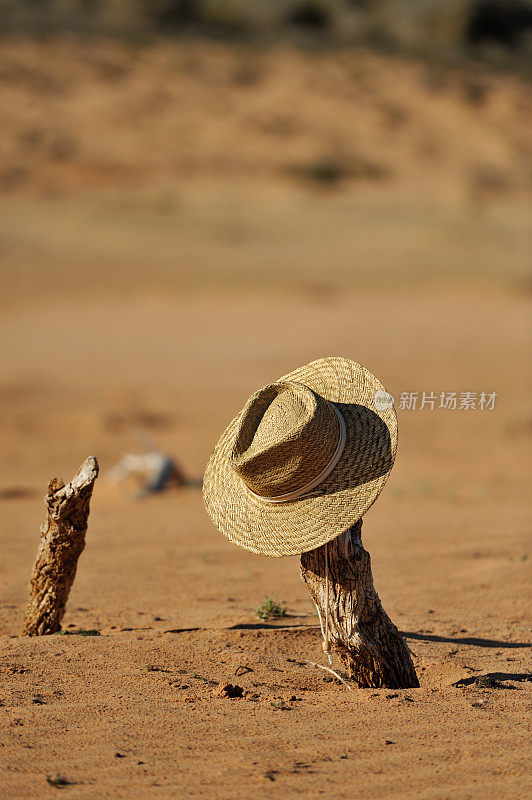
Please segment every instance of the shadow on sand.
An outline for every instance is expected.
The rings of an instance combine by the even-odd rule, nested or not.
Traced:
[[[505,649],[528,648],[532,647],[532,643],[520,642],[508,642],[481,638],[469,637],[445,637],[443,636],[402,631],[401,635],[407,639],[411,639],[423,641],[471,645],[481,647],[488,647]]]
[[[451,685],[457,687],[475,686],[479,688],[491,688],[514,689],[518,688],[510,684],[506,686],[504,682],[512,681],[521,682],[532,681],[532,673],[513,673],[494,672],[476,676],[472,676],[461,679]]]

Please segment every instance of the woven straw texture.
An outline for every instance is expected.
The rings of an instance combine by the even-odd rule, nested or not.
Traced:
[[[362,366],[348,359],[330,357],[317,360],[295,370],[253,395],[238,416],[230,423],[217,444],[205,470],[203,492],[206,508],[214,523],[232,542],[252,552],[272,556],[288,556],[311,550],[335,538],[361,517],[378,497],[393,466],[397,445],[397,421],[394,407],[379,411],[375,406],[375,392],[385,390],[380,381]],[[346,422],[346,444],[335,467],[316,489],[317,495],[280,503],[270,503],[254,495],[258,494],[268,498],[299,489],[321,471],[331,458],[338,442],[338,419],[331,404],[335,405]]]

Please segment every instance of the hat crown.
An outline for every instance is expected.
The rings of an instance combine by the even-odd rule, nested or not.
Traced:
[[[284,381],[268,385],[252,396],[243,410],[233,448],[230,457],[231,465],[250,490],[266,498],[274,498],[297,490],[314,479],[330,461],[338,445],[340,432],[338,418],[330,403],[303,384],[291,381]]]

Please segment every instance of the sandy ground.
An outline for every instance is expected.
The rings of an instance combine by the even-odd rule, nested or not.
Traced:
[[[470,76],[446,75],[444,84],[419,80],[426,67],[388,61],[356,54],[328,65],[324,55],[260,53],[251,73],[244,53],[191,45],[175,51],[168,44],[137,50],[65,43],[4,43],[0,65],[8,102],[2,103],[2,164],[23,166],[0,200],[2,278],[0,426],[4,456],[0,464],[0,798],[40,799],[61,791],[71,798],[199,798],[223,800],[306,797],[482,800],[524,798],[530,790],[526,720],[530,710],[530,642],[529,594],[530,332],[530,166],[525,155],[529,89],[511,76],[481,76],[488,96],[479,104]],[[104,475],[127,450],[139,450],[138,427],[147,432],[197,479],[220,432],[255,389],[300,364],[323,355],[349,356],[371,368],[398,400],[402,392],[497,392],[495,410],[399,410],[400,443],[397,461],[385,491],[365,518],[363,533],[381,600],[412,649],[421,689],[349,691],[303,661],[322,659],[317,620],[295,558],[269,559],[241,551],[223,538],[209,522],[197,488],[173,491],[136,502],[129,488],[112,486]],[[100,636],[20,637],[28,579],[44,514],[42,496],[50,476],[69,479],[90,453],[101,461],[86,542],[64,621],[65,631],[97,629]],[[326,188],[285,175],[279,166],[323,155],[316,142],[348,142],[355,115],[346,95],[346,75],[366,75],[365,92],[354,82],[360,131],[369,159],[398,165],[388,177],[348,177]],[[280,108],[279,96],[302,138],[276,144],[237,125],[245,111]],[[393,97],[409,118],[403,133],[385,133],[374,106],[380,96]],[[151,124],[134,121],[141,91],[155,89],[179,99],[171,114],[165,101],[151,106]],[[81,141],[65,160],[47,149],[55,128],[69,127]],[[287,605],[288,617],[263,623],[252,612],[267,595]],[[43,133],[24,156],[14,133],[26,116]],[[168,131],[192,130],[169,168]],[[470,184],[480,160],[506,179]],[[496,675],[503,688],[452,685],[485,674]],[[220,683],[242,685],[242,699],[216,697]],[[422,138],[441,147],[439,157],[418,158]],[[314,84],[318,77],[335,90],[329,106]],[[59,772],[71,782],[60,791],[45,781]],[[98,140],[106,167],[91,158]]]

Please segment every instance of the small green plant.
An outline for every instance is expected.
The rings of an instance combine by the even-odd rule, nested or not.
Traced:
[[[201,675],[195,673],[190,675],[190,677],[193,679],[199,680],[205,683],[209,683],[209,679],[208,679]]]
[[[291,705],[287,704],[282,700],[278,701],[272,701],[270,702],[270,706],[274,708],[276,710],[291,710]]]
[[[55,777],[48,775],[46,777],[46,781],[52,786],[56,788],[60,788],[71,784],[72,782],[70,781],[60,773],[57,773]]]
[[[388,171],[384,165],[361,158],[352,159],[349,161],[343,160],[336,155],[320,158],[311,161],[288,166],[286,171],[291,175],[311,183],[325,187],[332,187],[349,178],[356,179],[378,180],[387,176]]]
[[[287,610],[278,603],[271,597],[266,597],[264,602],[253,610],[256,616],[261,619],[285,617],[287,614]]]
[[[350,172],[348,168],[335,159],[324,158],[309,162],[295,165],[289,167],[288,172],[295,176],[314,183],[324,185],[334,185],[349,175]]]
[[[474,685],[483,688],[501,689],[510,688],[515,688],[510,685],[506,686],[505,684],[489,675],[483,675],[474,677]]]
[[[93,629],[79,629],[71,631],[63,630],[59,631],[60,635],[67,636],[73,635],[86,636],[101,636],[100,631]]]

